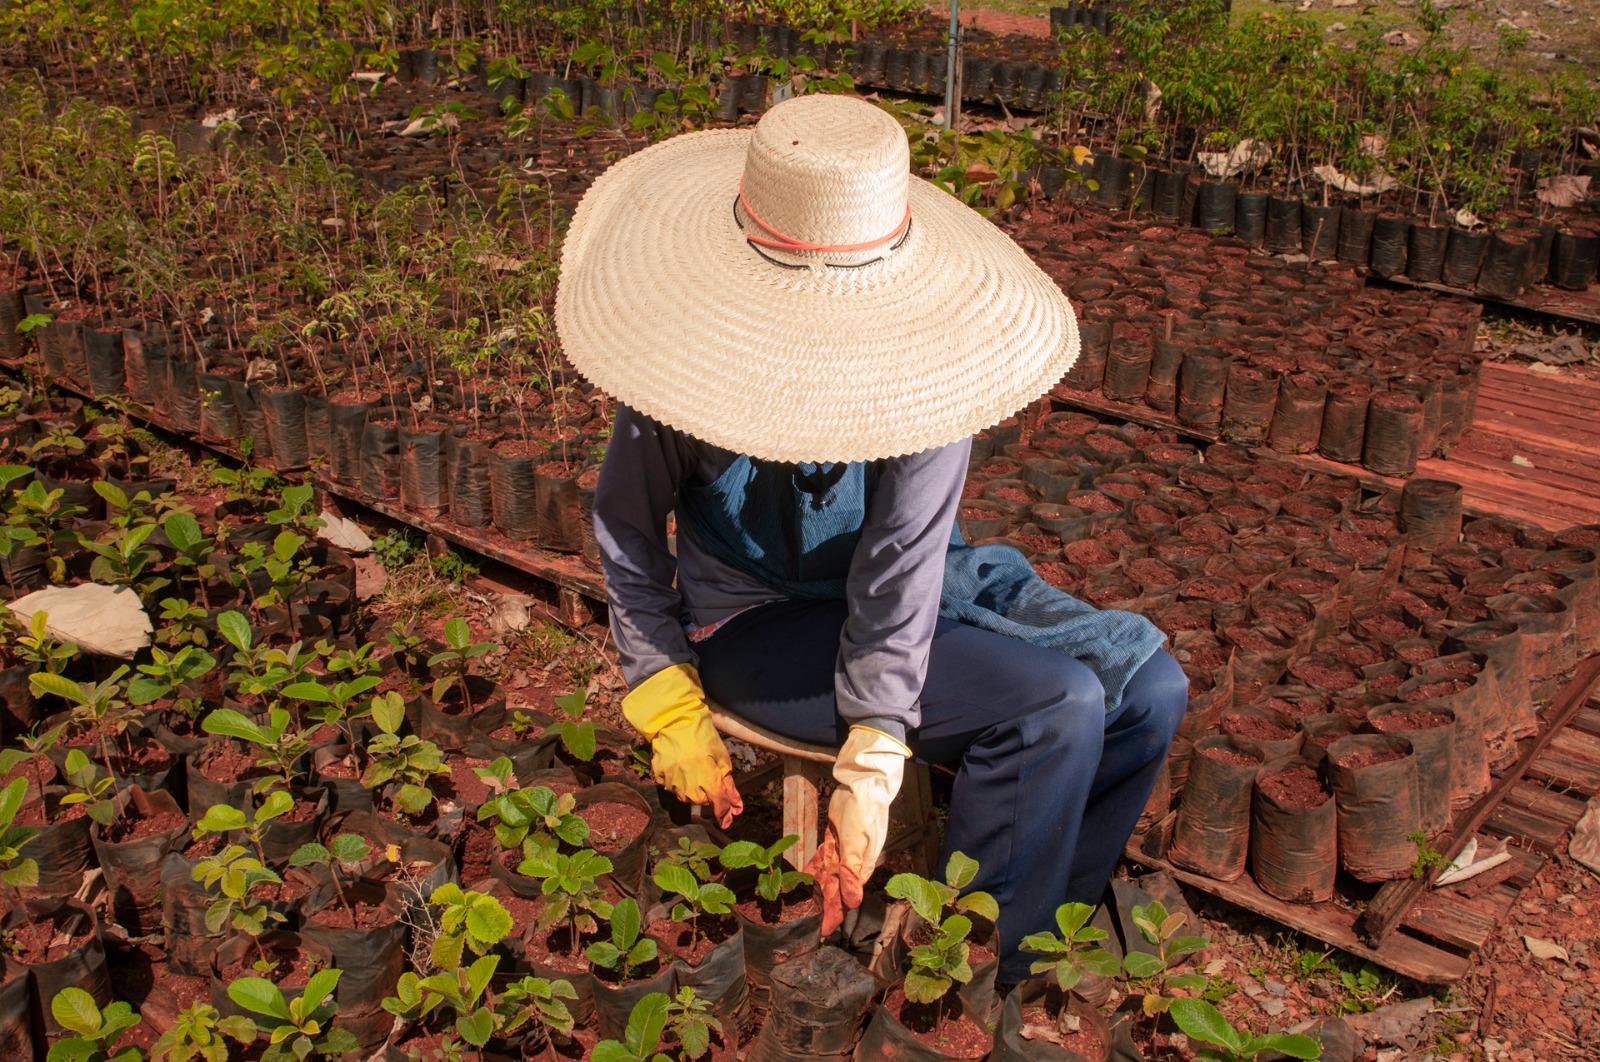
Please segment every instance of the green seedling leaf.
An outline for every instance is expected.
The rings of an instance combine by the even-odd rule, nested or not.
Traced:
[[[239,1006],[247,1010],[286,1022],[290,1020],[290,1014],[281,991],[268,980],[258,977],[243,977],[235,980],[228,986],[227,993],[230,999]]]
[[[83,989],[69,986],[59,991],[51,1001],[51,1012],[57,1022],[64,1027],[82,1036],[93,1038],[102,1030],[102,1015],[92,996]]]

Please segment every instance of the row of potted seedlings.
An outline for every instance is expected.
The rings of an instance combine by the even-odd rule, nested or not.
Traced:
[[[1100,607],[1141,611],[1166,632],[1191,681],[1190,709],[1143,822],[1153,828],[1177,808],[1169,854],[1175,863],[1229,881],[1254,861],[1256,883],[1280,898],[1305,902],[1327,898],[1341,864],[1359,882],[1410,875],[1419,835],[1434,836],[1486,787],[1540,725],[1534,706],[1551,698],[1581,655],[1600,647],[1600,605],[1595,528],[1578,526],[1557,534],[1492,518],[1463,519],[1458,484],[1412,479],[1402,491],[1374,497],[1354,478],[1311,471],[1225,443],[1201,448],[1134,425],[1114,427],[1086,413],[1060,412],[1029,415],[979,438],[960,519],[969,541],[1008,543],[1023,552],[1046,580]]]
[[[1393,476],[1413,473],[1419,460],[1446,449],[1470,426],[1481,368],[1473,347],[1481,307],[1465,300],[1407,291],[1367,288],[1348,270],[1299,267],[1251,255],[1239,241],[1150,225],[1081,218],[1019,233],[1019,240],[1074,300],[1080,315],[1081,355],[1056,392],[1065,400],[1087,394],[1155,410],[1192,429],[1215,434],[1227,441],[1292,453],[1312,453]]]

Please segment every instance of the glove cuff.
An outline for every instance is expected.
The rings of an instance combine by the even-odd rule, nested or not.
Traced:
[[[647,739],[653,740],[663,731],[707,711],[702,685],[695,665],[685,662],[668,667],[656,673],[625,696],[621,705],[624,716]]]
[[[861,754],[872,754],[879,753],[896,754],[904,758],[910,758],[913,752],[903,741],[894,735],[868,725],[856,724],[851,726],[849,735],[840,753],[840,759],[844,760],[848,751],[852,760],[856,759]]]

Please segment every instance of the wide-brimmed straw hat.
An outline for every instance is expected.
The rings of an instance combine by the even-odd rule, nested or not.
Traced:
[[[895,118],[865,101],[839,96],[803,96],[776,105],[752,131],[720,130],[681,135],[621,160],[600,176],[578,206],[565,240],[556,308],[557,331],[568,358],[591,382],[637,410],[709,443],[762,459],[788,462],[873,460],[949,444],[1000,421],[1050,389],[1078,355],[1077,325],[1064,293],[1004,233],[947,193],[910,174],[907,137]]]

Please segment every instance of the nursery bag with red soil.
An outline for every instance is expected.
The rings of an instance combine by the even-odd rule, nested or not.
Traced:
[[[1299,756],[1283,758],[1265,765],[1256,776],[1253,798],[1250,848],[1253,879],[1266,893],[1287,902],[1310,903],[1327,901],[1332,898],[1337,869],[1337,830],[1336,805],[1314,762]]]
[[[1417,766],[1411,742],[1403,736],[1384,734],[1357,734],[1335,741],[1328,749],[1328,772],[1337,803],[1339,864],[1359,881],[1380,882],[1409,876],[1417,847],[1409,837],[1421,829]]]
[[[1218,734],[1195,743],[1167,857],[1175,865],[1223,881],[1233,881],[1243,874],[1247,862],[1252,785],[1264,757],[1246,741]]]
[[[772,970],[773,1012],[765,1019],[746,1057],[747,1062],[851,1062],[863,1015],[879,989],[876,981],[854,957],[836,947],[824,947],[786,961]]]
[[[1418,786],[1418,803],[1422,830],[1432,836],[1447,828],[1451,820],[1451,793],[1456,788],[1454,748],[1458,726],[1456,714],[1442,703],[1395,703],[1372,708],[1367,715],[1371,729],[1383,734],[1402,734],[1413,746]]]

